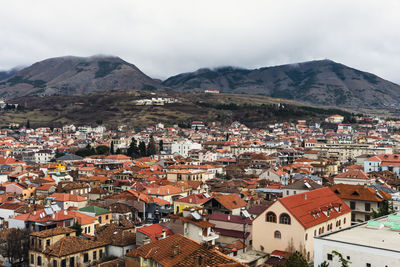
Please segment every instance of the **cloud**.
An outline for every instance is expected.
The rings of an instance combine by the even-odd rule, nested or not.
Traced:
[[[85,56],[100,54],[110,54],[118,56],[134,64],[151,77],[164,78],[178,73],[191,71],[204,67],[214,67],[231,65],[246,68],[253,68],[327,58],[356,68],[374,73],[382,77],[400,83],[397,73],[400,68],[400,35],[396,33],[400,27],[400,3],[395,0],[380,1],[362,0],[344,1],[297,0],[287,1],[261,0],[238,1],[234,0],[202,1],[178,0],[142,1],[117,0],[111,1],[92,0],[78,1],[6,0],[1,2],[0,15],[0,69],[8,69],[18,65],[28,65],[46,58],[68,55]]]

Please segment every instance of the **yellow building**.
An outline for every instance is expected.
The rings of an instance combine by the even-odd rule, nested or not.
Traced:
[[[204,193],[199,193],[201,194],[193,194],[174,201],[174,214],[180,213],[183,209],[187,208],[198,207],[202,208],[204,203],[211,199],[211,198],[208,194]]]

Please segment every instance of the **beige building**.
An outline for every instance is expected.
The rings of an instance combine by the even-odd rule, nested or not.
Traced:
[[[323,188],[293,195],[279,199],[275,202],[254,220],[252,229],[253,237],[253,249],[264,252],[269,253],[275,250],[288,251],[286,250],[294,249],[302,252],[308,261],[313,261],[314,237],[323,233],[337,230],[351,225],[351,210],[345,203],[328,188]]]

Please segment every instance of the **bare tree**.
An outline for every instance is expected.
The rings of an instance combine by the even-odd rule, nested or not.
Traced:
[[[6,229],[1,241],[0,248],[1,253],[8,261],[12,266],[22,266],[28,262],[29,240],[29,232],[26,230],[22,230],[14,228]]]

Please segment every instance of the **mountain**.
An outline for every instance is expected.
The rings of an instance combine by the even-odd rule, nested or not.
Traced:
[[[106,56],[78,57],[67,56],[63,57],[53,58],[38,62],[15,73],[7,79],[0,82],[0,97],[11,98],[26,96],[51,95],[63,95],[88,93],[98,91],[143,89],[154,90],[160,87],[160,82],[152,79],[139,70],[137,67],[117,57]]]
[[[220,90],[221,92],[255,94],[287,99],[291,99],[312,104],[357,108],[396,107],[400,101],[400,86],[385,80],[373,74],[354,69],[330,60],[320,60],[301,63],[284,65],[250,70],[231,67],[227,67],[212,69],[200,69],[194,72],[180,74],[169,78],[162,83],[165,86],[184,91],[200,91],[208,89]]]
[[[22,68],[15,67],[17,68],[10,69],[12,70],[4,71],[0,71],[0,81],[4,80],[10,77],[20,70]]]

